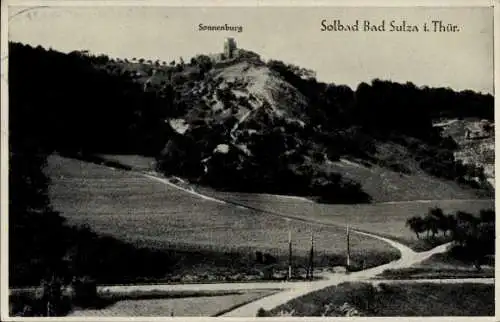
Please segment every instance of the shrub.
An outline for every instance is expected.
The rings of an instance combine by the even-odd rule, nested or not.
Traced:
[[[261,308],[259,308],[259,310],[257,312],[256,316],[259,317],[266,317],[271,316],[265,309]]]

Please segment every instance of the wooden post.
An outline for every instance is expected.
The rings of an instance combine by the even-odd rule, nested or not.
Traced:
[[[346,228],[346,248],[347,252],[346,261],[346,269],[348,272],[350,265],[350,252],[349,229],[349,225],[347,225]]]
[[[291,229],[289,225],[289,232],[288,236],[289,240],[289,264],[288,273],[288,277],[291,281],[292,277],[292,244]]]
[[[313,279],[313,275],[314,265],[313,261],[314,251],[314,239],[313,230],[311,230],[311,242],[310,257],[309,268],[310,272],[309,276],[311,280]]]

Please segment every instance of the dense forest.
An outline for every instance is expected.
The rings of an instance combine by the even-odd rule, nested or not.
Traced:
[[[9,286],[39,285],[44,280],[46,285],[63,284],[83,280],[111,283],[122,282],[140,277],[162,277],[175,260],[175,255],[158,251],[138,248],[107,236],[98,236],[87,227],[73,227],[66,224],[64,218],[51,207],[48,192],[49,181],[44,172],[48,155],[56,151],[63,154],[80,155],[101,151],[113,151],[117,153],[150,153],[160,135],[148,131],[161,128],[148,122],[159,122],[159,99],[153,94],[145,93],[140,85],[133,83],[125,77],[116,76],[97,70],[77,53],[67,55],[53,51],[16,44],[10,44],[9,70],[10,79],[9,94],[9,140]],[[48,287],[43,295],[43,299],[52,301],[53,305],[49,313],[45,306],[33,302],[27,315],[61,315],[69,308],[61,302],[60,294],[53,294]],[[13,311],[24,309],[24,303]]]
[[[163,143],[157,141],[165,135],[154,131],[163,129],[160,123],[164,120],[172,100],[164,99],[155,93],[143,91],[141,85],[134,83],[128,75],[118,75],[94,68],[91,59],[78,52],[68,54],[17,44],[11,44],[9,61],[10,95],[10,121],[13,129],[10,139],[11,146],[23,145],[22,141],[36,138],[44,149],[56,150],[62,153],[87,153],[103,151],[118,153],[132,153],[151,154],[160,149]]]

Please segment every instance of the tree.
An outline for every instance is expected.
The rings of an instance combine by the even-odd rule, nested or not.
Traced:
[[[417,216],[413,216],[407,220],[406,225],[408,227],[416,234],[418,240],[419,238],[420,240],[420,236],[419,234],[424,232],[426,229],[425,223],[423,219],[421,217]]]
[[[46,156],[39,151],[15,146],[10,158],[9,177],[9,245],[10,249],[9,270],[10,283],[15,285],[24,284],[36,284],[43,279],[51,279],[53,275],[60,276],[62,264],[61,260],[65,250],[63,225],[64,219],[51,208],[48,196],[48,187],[49,181],[43,172],[46,162]]]
[[[446,216],[447,225],[448,231],[449,231],[453,234],[454,231],[456,231],[457,225],[457,221],[456,217],[452,214],[450,214]]]
[[[437,219],[437,218],[428,215],[423,218],[423,220],[427,233],[427,238],[429,238],[429,234],[432,233],[432,237],[435,237],[439,230],[439,223]]]
[[[211,69],[213,64],[212,61],[209,56],[205,55],[199,55],[195,57],[195,62],[199,67],[201,72],[204,73],[205,73]]]
[[[456,214],[457,225],[453,234],[453,240],[455,244],[455,249],[460,251],[461,256],[465,259],[473,261],[475,266],[479,270],[481,269],[480,264],[482,260],[486,255],[494,253],[495,235],[494,210],[481,210],[479,217],[478,217],[466,212],[458,211]]]
[[[438,207],[434,207],[429,210],[428,214],[429,220],[431,220],[435,223],[431,226],[435,226],[438,231],[441,230],[445,236],[449,228],[448,225],[448,220],[444,213],[442,209]]]

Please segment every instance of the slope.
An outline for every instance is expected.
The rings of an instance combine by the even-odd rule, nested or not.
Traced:
[[[456,160],[459,160],[466,164],[473,164],[484,169],[484,174],[489,183],[494,187],[495,183],[494,166],[495,159],[494,122],[485,119],[474,118],[460,119],[445,119],[433,124],[443,130],[443,136],[450,136],[458,145],[458,149],[454,155]]]

